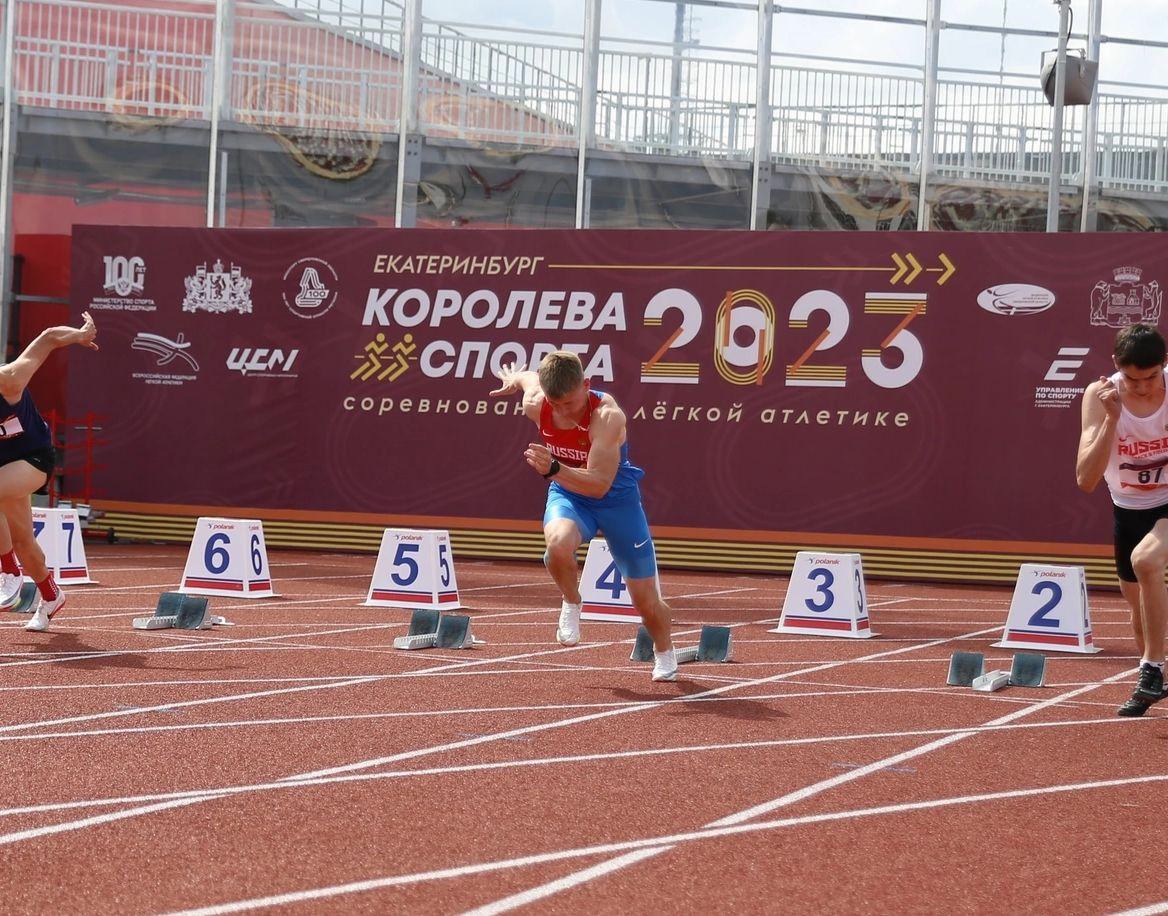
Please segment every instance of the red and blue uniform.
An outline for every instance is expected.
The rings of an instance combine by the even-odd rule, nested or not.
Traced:
[[[553,480],[549,488],[544,517],[545,526],[554,519],[568,518],[574,521],[580,532],[582,542],[586,543],[599,531],[603,533],[618,568],[625,578],[646,578],[656,575],[655,552],[641,500],[638,481],[644,476],[644,471],[630,462],[628,440],[621,445],[619,466],[609,489],[602,497],[588,497],[570,491]],[[541,407],[539,427],[543,442],[561,464],[576,468],[586,467],[591,448],[590,425],[592,414],[604,397],[604,392],[590,389],[584,415],[574,428],[558,429],[553,424],[551,404],[545,399]]]

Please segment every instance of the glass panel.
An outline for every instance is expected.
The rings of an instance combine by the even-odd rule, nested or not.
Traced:
[[[64,0],[16,0],[14,88],[21,115],[15,137],[12,210],[15,303],[10,328],[10,346],[18,350],[44,327],[67,320],[70,237],[74,224],[199,226],[205,224],[210,136],[209,126],[215,10],[214,0],[147,0],[134,6],[85,4]],[[62,372],[38,373],[30,387],[42,411],[64,410],[64,380]],[[125,267],[118,278],[134,285],[133,294],[156,295],[148,269],[138,271],[132,263],[135,253],[112,246],[108,254]]]
[[[596,144],[587,158],[591,227],[748,228],[754,143],[758,26],[754,10],[638,0],[603,4],[596,121]]]
[[[221,117],[219,223],[230,226],[311,226],[334,225],[390,226],[394,224],[402,72],[401,61],[402,6],[392,0],[346,0],[342,2],[294,0],[275,5],[264,0],[236,0],[228,48],[230,74]]]
[[[417,226],[483,228],[544,227],[569,228],[575,225],[579,119],[583,47],[583,4],[576,0],[546,0],[540,4],[505,6],[483,13],[482,4],[453,0],[423,0],[422,72],[419,95],[419,130],[424,136],[417,207]]]
[[[773,174],[767,228],[884,230],[915,229],[916,225],[923,94],[924,32],[923,25],[785,10],[775,17],[771,81]],[[846,12],[923,20],[923,4],[867,4],[859,11],[855,3],[816,4],[827,12]]]

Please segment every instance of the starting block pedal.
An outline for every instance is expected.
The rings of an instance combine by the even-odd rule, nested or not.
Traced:
[[[471,631],[471,618],[467,615],[441,614],[437,611],[426,609],[417,609],[413,613],[407,635],[394,638],[393,645],[395,649],[410,650],[431,648],[468,649],[485,644],[485,640],[474,637]]]
[[[676,661],[680,664],[698,661],[703,662],[726,662],[732,660],[732,641],[730,627],[703,625],[698,644],[694,646],[675,649]],[[649,662],[654,661],[654,648],[652,639],[646,628],[642,625],[638,629],[632,652],[630,656],[630,661]]]
[[[134,618],[132,624],[134,629],[148,630],[174,628],[191,630],[198,629],[211,629],[213,625],[233,625],[221,616],[211,616],[207,614],[208,606],[208,598],[175,592],[166,592],[159,596],[153,616]]]
[[[1014,654],[1009,679],[1009,685],[1033,688],[1040,688],[1044,686],[1046,656],[1036,653],[1019,652]]]
[[[995,670],[984,674],[975,678],[970,686],[976,691],[989,692],[993,692],[1001,689],[1008,685],[1010,681],[1009,672],[999,670]]]
[[[15,613],[32,613],[35,608],[37,596],[37,588],[36,584],[30,581],[22,582],[18,602],[8,610]]]
[[[947,685],[972,687],[975,680],[984,674],[984,654],[977,652],[954,652],[951,657],[947,679]]]

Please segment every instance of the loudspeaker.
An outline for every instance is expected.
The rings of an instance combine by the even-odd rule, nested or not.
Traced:
[[[1067,51],[1065,81],[1063,104],[1068,106],[1075,105],[1086,105],[1090,103],[1097,77],[1098,61],[1087,59],[1083,50]],[[1040,77],[1045,97],[1053,108],[1055,88],[1055,69],[1057,61],[1057,50],[1044,53]],[[1052,55],[1047,61],[1047,54]]]

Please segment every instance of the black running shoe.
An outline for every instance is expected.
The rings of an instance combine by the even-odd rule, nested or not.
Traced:
[[[1146,664],[1140,666],[1138,684],[1131,698],[1118,710],[1117,715],[1125,717],[1136,717],[1144,715],[1150,706],[1162,699],[1167,695],[1164,688],[1164,679],[1162,669]]]

